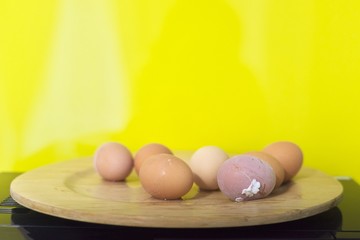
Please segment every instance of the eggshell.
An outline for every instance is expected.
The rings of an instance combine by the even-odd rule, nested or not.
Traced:
[[[113,142],[103,143],[100,147],[98,147],[95,153],[93,161],[94,163],[94,167],[98,174],[104,179],[110,181],[121,181],[125,179],[131,172],[133,168],[133,160],[131,152],[123,145],[119,143]]]
[[[226,152],[220,148],[215,146],[205,146],[201,148],[194,152],[194,153],[191,157],[189,163],[194,175],[194,182],[198,185],[200,189],[207,190],[218,190],[217,176],[217,172],[220,166],[225,160],[229,158]]]
[[[277,188],[281,186],[284,181],[285,173],[284,169],[278,160],[276,159],[272,156],[264,152],[254,151],[252,152],[250,152],[246,153],[246,154],[257,157],[258,158],[270,164],[274,171],[276,176],[276,183],[275,188]]]
[[[139,174],[139,171],[142,164],[145,159],[153,155],[159,154],[162,153],[172,154],[172,151],[167,147],[161,144],[157,143],[149,143],[140,148],[135,155],[134,160],[134,165],[136,173]]]
[[[234,156],[224,162],[220,167],[218,171],[217,178],[219,187],[222,193],[232,200],[236,202],[259,199],[268,196],[274,188],[276,183],[276,176],[271,166],[266,162],[254,156],[241,154]]]
[[[146,159],[146,160],[142,165],[140,169],[139,176],[140,181],[145,191],[155,198],[165,200],[169,200],[178,199],[185,195],[188,191],[189,192],[193,184],[193,175],[191,170],[189,166],[181,159],[171,154],[162,153],[162,154],[153,155]]]
[[[266,146],[262,151],[271,155],[277,159],[283,167],[285,171],[285,175],[284,182],[288,181],[296,175],[300,170],[302,166],[303,162],[303,155],[302,151],[299,146],[294,143],[287,141],[278,141],[280,142],[275,142]]]

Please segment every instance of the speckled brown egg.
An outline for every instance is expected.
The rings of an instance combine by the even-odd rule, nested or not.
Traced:
[[[139,174],[140,168],[145,159],[153,155],[159,154],[162,153],[173,154],[171,150],[169,148],[162,144],[156,143],[149,143],[140,148],[137,152],[134,157],[134,167],[137,174]]]
[[[164,154],[160,154],[154,155],[146,159],[146,160],[142,165],[140,169],[139,176],[140,181],[145,191],[155,198],[164,200],[168,200],[179,199],[187,193],[189,192],[193,184],[193,177],[192,172],[189,166],[181,159],[171,154]]]

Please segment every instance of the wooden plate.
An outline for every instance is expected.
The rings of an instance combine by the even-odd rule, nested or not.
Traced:
[[[102,180],[93,169],[92,158],[83,158],[48,165],[27,172],[14,179],[11,185],[11,196],[22,205],[39,212],[63,218],[88,222],[115,225],[144,227],[183,228],[236,227],[276,223],[299,219],[314,215],[327,210],[337,205],[341,198],[343,189],[341,184],[334,178],[325,174],[320,171],[304,167],[292,181],[280,187],[267,198],[239,203],[230,201],[219,191],[200,191],[195,187],[181,200],[157,200],[148,195],[142,188],[134,173],[124,182],[107,182]]]

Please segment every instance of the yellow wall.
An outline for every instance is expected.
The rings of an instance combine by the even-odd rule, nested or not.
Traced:
[[[310,0],[292,1],[264,1],[215,0],[211,1],[169,0],[128,1],[81,0],[37,1],[3,0],[0,6],[0,171],[28,170],[41,165],[70,158],[92,155],[96,147],[106,141],[120,141],[134,151],[147,142],[160,142],[174,149],[195,149],[204,145],[217,145],[230,152],[242,152],[260,149],[269,143],[279,140],[290,140],[300,145],[305,155],[305,165],[322,170],[332,175],[350,175],[360,180],[359,124],[360,68],[360,1],[314,1]]]

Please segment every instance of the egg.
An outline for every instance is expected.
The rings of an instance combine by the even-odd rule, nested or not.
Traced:
[[[145,159],[153,155],[159,154],[162,153],[172,154],[172,151],[167,147],[161,144],[157,143],[149,143],[140,148],[135,155],[134,160],[134,165],[136,173],[139,174],[139,171],[142,164]]]
[[[194,182],[198,185],[200,189],[205,190],[218,190],[217,176],[217,172],[220,166],[225,160],[229,158],[226,152],[220,148],[216,146],[204,146],[195,151],[191,157],[189,163],[189,165],[192,170],[194,177]]]
[[[145,191],[149,193],[153,197],[157,199],[168,200],[180,199],[184,195],[189,192],[192,187],[193,183],[193,175],[191,170],[187,163],[183,160],[171,154],[162,153],[150,156],[142,165],[139,172],[139,177],[141,184]]]
[[[232,157],[225,161],[220,167],[218,171],[217,178],[220,191],[226,196],[233,201],[239,202],[263,198],[269,195],[273,190],[276,183],[276,176],[271,166],[266,162],[256,157],[250,155],[241,154]]]
[[[296,175],[300,170],[302,166],[303,162],[303,155],[302,151],[298,145],[292,142],[286,141],[278,141],[280,142],[275,142],[270,144],[265,147],[262,151],[271,155],[277,159],[283,167],[285,171],[284,183],[288,181]]]
[[[94,167],[97,173],[104,179],[110,181],[121,181],[125,179],[131,172],[133,168],[133,160],[131,152],[123,145],[119,143],[115,142],[110,142],[102,144],[99,148],[98,146],[93,159]]]
[[[281,186],[284,181],[285,173],[284,169],[278,160],[273,157],[273,156],[266,153],[265,152],[253,151],[254,152],[250,152],[246,153],[246,154],[257,157],[258,158],[270,164],[273,169],[274,172],[276,177],[276,183],[275,188],[277,188]]]

